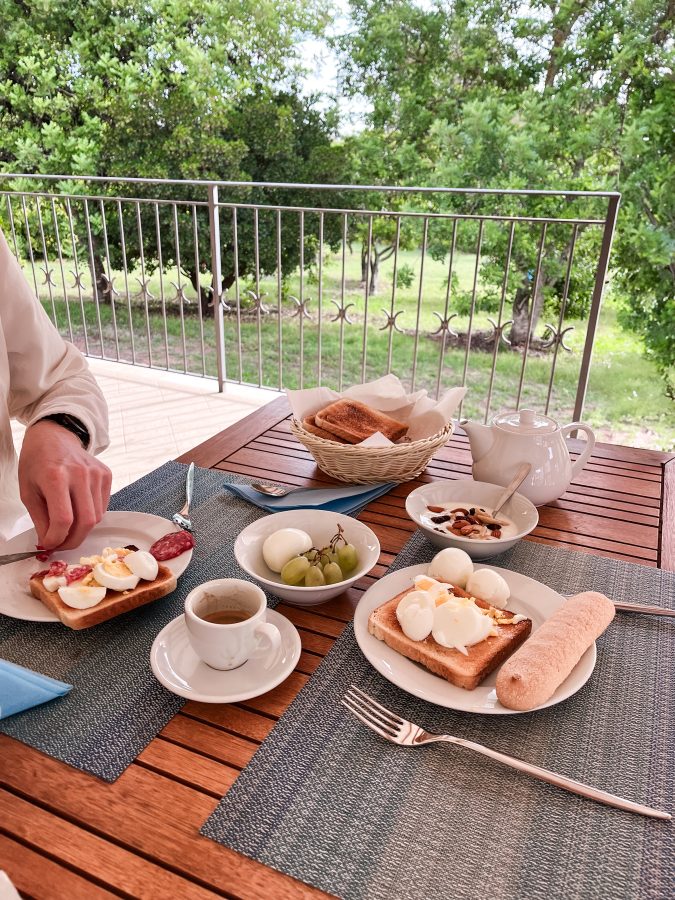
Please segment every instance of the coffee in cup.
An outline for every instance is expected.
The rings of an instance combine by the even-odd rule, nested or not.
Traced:
[[[277,627],[265,621],[267,604],[264,592],[256,585],[240,579],[219,579],[202,584],[189,593],[185,601],[185,621],[191,646],[203,662],[215,669],[228,670],[237,668],[250,659],[265,659],[264,668],[268,669],[277,661],[281,648],[281,637]]]

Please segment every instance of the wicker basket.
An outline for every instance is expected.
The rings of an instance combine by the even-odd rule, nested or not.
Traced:
[[[300,422],[294,418],[291,422],[291,431],[313,456],[319,468],[340,481],[359,484],[370,484],[390,481],[400,483],[413,479],[422,472],[435,452],[447,443],[452,434],[453,428],[451,423],[431,438],[401,443],[386,447],[377,448],[343,444],[321,438],[305,430]]]

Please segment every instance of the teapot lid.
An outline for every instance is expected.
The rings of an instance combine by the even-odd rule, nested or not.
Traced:
[[[558,426],[554,420],[546,416],[537,414],[533,409],[523,409],[519,411],[506,412],[494,418],[493,424],[505,431],[522,435],[538,436],[557,432]]]

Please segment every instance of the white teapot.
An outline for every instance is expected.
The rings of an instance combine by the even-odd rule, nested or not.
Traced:
[[[521,463],[530,462],[532,469],[517,491],[539,506],[559,498],[567,489],[571,481],[581,470],[591,455],[595,442],[595,436],[591,428],[582,423],[576,422],[561,427],[552,419],[528,409],[498,414],[489,425],[466,421],[460,423],[468,434],[473,460],[473,476],[476,481],[507,485]],[[574,430],[584,431],[587,436],[586,447],[577,460],[572,462],[565,439]]]

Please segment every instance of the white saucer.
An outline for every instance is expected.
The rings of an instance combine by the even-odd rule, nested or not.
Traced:
[[[157,636],[152,646],[150,658],[153,673],[163,686],[173,693],[191,700],[210,703],[233,703],[252,698],[267,692],[285,680],[295,668],[301,653],[301,639],[295,627],[286,617],[269,608],[265,619],[280,630],[282,645],[281,656],[269,670],[264,669],[262,660],[251,659],[235,670],[221,671],[211,668],[202,662],[190,645],[183,614],[171,621]]]

